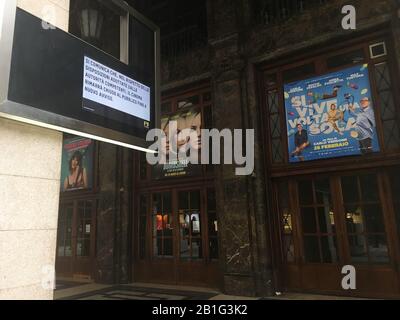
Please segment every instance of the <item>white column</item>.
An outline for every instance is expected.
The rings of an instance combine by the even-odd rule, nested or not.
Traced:
[[[55,266],[58,211],[59,203],[62,139],[62,133],[28,125],[0,118],[0,299],[53,299],[53,291],[50,285],[53,281],[52,272]],[[69,6],[69,0],[18,0],[18,6],[39,17],[49,17],[49,11],[54,13],[51,23],[66,30],[68,26]]]

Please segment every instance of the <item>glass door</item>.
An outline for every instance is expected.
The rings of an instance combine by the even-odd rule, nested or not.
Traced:
[[[306,290],[347,295],[383,296],[400,294],[399,288],[398,261],[399,257],[396,221],[393,208],[397,207],[397,200],[392,201],[391,189],[397,189],[396,182],[391,178],[385,180],[385,176],[390,176],[386,170],[371,170],[367,172],[293,178],[277,182],[276,187],[280,216],[281,258],[283,262],[282,285],[289,289]],[[341,272],[344,265],[352,265],[356,268],[357,291],[345,291],[340,284],[344,276]]]

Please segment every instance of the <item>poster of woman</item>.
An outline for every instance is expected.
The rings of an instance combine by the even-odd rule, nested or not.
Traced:
[[[66,192],[80,190],[91,189],[93,182],[93,156],[94,142],[90,139],[78,137],[64,139],[63,145],[62,164],[62,168],[61,191]]]

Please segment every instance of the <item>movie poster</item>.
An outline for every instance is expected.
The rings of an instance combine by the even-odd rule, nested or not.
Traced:
[[[289,154],[289,162],[293,163],[313,160],[356,155],[363,155],[380,151],[376,128],[376,123],[369,79],[368,65],[364,64],[333,73],[284,85],[284,91],[285,107],[287,123]]]
[[[162,141],[163,149],[163,157],[166,163],[164,164],[159,164],[152,167],[153,179],[160,179],[178,177],[196,176],[202,173],[202,169],[201,165],[190,164],[188,160],[184,159],[170,160],[169,155],[170,149],[171,139],[175,139],[175,142],[178,148],[187,143],[190,143],[199,154],[199,160],[201,156],[201,133],[202,119],[200,110],[197,107],[168,116],[161,118],[161,128],[167,137]],[[197,132],[197,141],[188,141],[186,137],[180,135],[180,132],[184,129],[191,129]],[[169,125],[171,121],[177,121],[177,132],[170,136],[170,129]]]
[[[93,185],[93,165],[94,141],[90,139],[78,137],[66,138],[63,142],[61,180],[61,191],[66,192],[80,190],[91,189]]]

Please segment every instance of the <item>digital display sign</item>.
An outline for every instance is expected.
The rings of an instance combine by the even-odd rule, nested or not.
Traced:
[[[4,51],[0,63],[0,91],[0,116],[7,118],[88,138],[149,152],[146,136],[150,130],[159,126],[159,48],[159,29],[144,18],[134,16],[134,10],[129,8],[131,15],[129,22],[129,43],[125,61],[121,61],[71,34],[60,29],[43,28],[41,19],[9,3],[5,8],[2,26],[3,36],[0,40],[0,53]],[[141,29],[132,27],[138,24],[145,26]],[[137,50],[131,50],[134,45]]]
[[[124,75],[88,57],[84,57],[84,69],[83,92],[83,98],[101,105],[97,107],[92,105],[89,106],[83,102],[83,108],[88,111],[102,114],[105,106],[142,119],[150,122],[150,87],[147,86]]]

